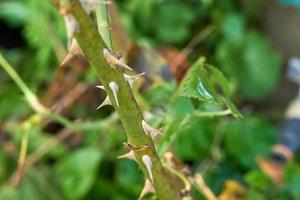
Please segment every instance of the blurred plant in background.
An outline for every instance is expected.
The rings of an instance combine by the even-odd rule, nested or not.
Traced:
[[[149,0],[116,1],[119,19],[133,42],[159,53],[161,49],[175,49],[190,62],[189,71],[184,78],[181,86],[177,88],[175,81],[154,80],[146,87],[140,86],[134,90],[139,91],[138,101],[153,125],[164,126],[164,135],[157,148],[162,155],[169,147],[175,152],[175,156],[188,165],[193,173],[201,172],[212,191],[222,199],[266,199],[300,199],[300,191],[298,180],[300,180],[300,166],[292,162],[285,168],[285,184],[277,185],[260,171],[256,163],[257,156],[268,155],[270,148],[276,141],[277,127],[266,118],[261,110],[247,111],[247,105],[257,104],[270,95],[276,86],[281,72],[282,60],[280,55],[272,48],[271,43],[261,30],[262,11],[269,1],[265,0],[240,1],[194,0],[183,1]],[[123,153],[122,144],[125,140],[124,131],[114,112],[109,107],[99,112],[94,110],[98,104],[98,94],[104,95],[93,87],[98,82],[92,71],[81,57],[75,60],[72,67],[57,68],[65,53],[67,40],[62,19],[49,1],[29,0],[2,0],[0,4],[0,18],[11,28],[21,30],[23,43],[12,48],[0,48],[3,53],[13,65],[18,73],[26,83],[42,100],[44,104],[51,106],[64,116],[80,126],[79,131],[70,131],[58,123],[47,120],[43,122],[30,122],[30,132],[28,140],[28,158],[32,163],[27,167],[23,180],[17,189],[12,187],[11,180],[16,168],[21,136],[24,132],[23,123],[34,115],[27,105],[20,91],[5,73],[0,73],[0,199],[30,199],[34,200],[55,199],[103,199],[108,200],[137,199],[144,183],[142,173],[133,161],[116,158]],[[210,116],[206,113],[225,111],[225,115],[231,114],[240,115],[229,98],[234,100],[245,117],[237,120],[229,116]],[[199,93],[191,89],[199,76],[204,80]],[[196,199],[206,199],[201,193],[194,188],[193,195]],[[204,64],[203,56],[217,68]],[[300,2],[294,1],[282,1],[287,4]],[[229,182],[233,179],[238,186]],[[175,63],[165,62],[170,66]],[[284,112],[282,107],[280,114]]]

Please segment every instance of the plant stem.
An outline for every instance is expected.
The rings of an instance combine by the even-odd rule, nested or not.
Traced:
[[[152,164],[152,168],[153,182],[157,195],[160,200],[180,200],[180,189],[183,185],[178,182],[178,178],[171,175],[171,173],[165,168],[163,166],[157,154],[152,140],[150,136],[146,135],[142,127],[143,116],[128,84],[124,78],[123,71],[117,68],[115,69],[110,66],[102,55],[103,49],[107,47],[101,38],[100,38],[95,26],[90,18],[77,1],[74,1],[68,5],[69,12],[74,16],[78,23],[80,28],[79,32],[75,32],[75,37],[81,48],[86,55],[87,59],[94,68],[98,77],[104,86],[109,97],[112,101],[113,106],[117,112],[126,131],[129,144],[136,147],[146,147],[139,151],[135,151],[136,160],[146,176],[149,177],[147,170],[141,159],[143,155],[147,155],[151,158]],[[113,81],[118,84],[118,98],[119,106],[117,105],[113,94],[109,87],[109,83]]]
[[[20,89],[21,89],[25,96],[29,104],[37,113],[41,113],[46,112],[46,108],[41,105],[36,97],[27,86],[26,84],[20,77],[16,72],[12,66],[8,63],[2,55],[0,52],[0,66],[4,67],[3,68],[15,82]]]
[[[203,112],[194,112],[193,115],[197,117],[216,117],[228,115],[232,114],[232,111],[230,109],[226,109],[226,110],[219,111]]]
[[[15,175],[13,176],[12,177],[11,181],[13,186],[16,187],[20,184],[21,181],[24,174],[25,169],[26,165],[26,161],[28,145],[28,139],[29,133],[31,129],[33,124],[34,124],[34,120],[29,120],[31,121],[26,121],[23,125],[23,132],[22,132],[20,148],[18,160],[18,166]],[[30,118],[33,119],[35,118]]]
[[[96,14],[98,31],[100,34],[103,40],[110,51],[113,52],[113,49],[111,35],[111,30],[109,16],[107,4],[98,4],[96,7]]]

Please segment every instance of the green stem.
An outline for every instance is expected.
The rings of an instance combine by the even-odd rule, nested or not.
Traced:
[[[110,66],[102,55],[103,49],[107,47],[99,35],[93,22],[77,1],[73,1],[68,8],[77,21],[81,29],[75,35],[76,39],[91,65],[93,66],[99,79],[104,86],[109,97],[112,101],[113,106],[117,112],[126,131],[129,144],[136,147],[146,147],[139,151],[135,151],[136,160],[146,176],[149,177],[147,170],[141,159],[143,155],[147,155],[151,158],[152,164],[152,168],[153,182],[157,195],[160,200],[180,200],[180,188],[183,185],[178,183],[178,178],[173,175],[165,168],[163,166],[157,154],[152,140],[150,136],[146,135],[142,127],[143,116],[128,84],[125,80],[121,69],[115,69]],[[109,88],[109,83],[113,81],[113,82],[117,83],[119,89],[118,92],[118,96],[119,106],[117,106],[113,93]]]
[[[29,133],[31,129],[31,125],[29,121],[28,123],[24,124],[24,132],[22,133],[21,140],[19,155],[18,160],[18,164],[16,176],[14,180],[13,181],[13,185],[16,186],[20,183],[24,174],[25,169],[26,165],[26,161],[28,145],[28,141]]]
[[[109,16],[107,4],[98,4],[96,7],[96,15],[98,31],[100,34],[103,40],[110,51],[113,52],[113,49],[111,35],[111,30]]]
[[[227,110],[219,111],[203,112],[194,112],[193,115],[197,117],[215,117],[228,115],[232,114],[232,111],[229,109],[225,109]]]
[[[42,113],[46,111],[46,109],[41,105],[36,97],[27,86],[25,83],[16,72],[12,66],[8,63],[2,55],[0,52],[0,66],[4,67],[3,68],[15,82],[24,94],[30,106],[38,113]]]

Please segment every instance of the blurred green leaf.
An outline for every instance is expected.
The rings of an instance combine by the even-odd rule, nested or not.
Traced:
[[[179,135],[176,140],[174,144],[174,149],[177,155],[183,160],[197,160],[206,156],[209,156],[214,135],[216,130],[216,126],[217,122],[216,119],[210,119],[205,118],[199,119],[189,120],[188,124],[181,128]]]
[[[225,181],[229,179],[234,180],[238,182],[242,180],[242,172],[234,165],[235,164],[229,161],[225,154],[225,157],[216,167],[211,169],[207,174],[205,178],[207,184],[212,190],[215,194],[220,194],[222,191],[223,190]]]
[[[258,100],[264,97],[269,94],[275,87],[279,77],[281,60],[278,54],[272,49],[270,44],[268,40],[259,33],[251,31],[244,34],[242,39],[238,43],[228,40],[224,40],[220,45],[217,50],[217,57],[220,65],[224,71],[227,76],[233,79],[238,82],[240,88],[245,97],[251,100]]]
[[[253,117],[246,117],[245,119],[239,120],[235,120],[228,123],[225,133],[225,150],[228,155],[233,159],[232,161],[239,163],[243,167],[247,169],[251,169],[255,168],[256,164],[255,160],[257,156],[267,155],[270,151],[271,145],[275,144],[276,138],[276,129],[270,124],[261,118]]]
[[[261,194],[261,192],[251,189],[247,191],[247,199],[260,200],[265,200],[265,198],[263,194]]]
[[[266,175],[262,172],[257,170],[249,172],[246,176],[246,180],[249,185],[253,188],[263,190],[267,189],[271,185],[273,185],[273,183],[271,179]]]
[[[171,114],[175,116],[178,116],[191,113],[195,110],[194,105],[192,103],[191,99],[188,98],[183,96],[176,96],[173,101],[172,105]]]
[[[173,117],[167,120],[164,132],[164,136],[158,145],[158,149],[159,155],[163,155],[178,136],[180,132],[181,129],[186,125],[190,118],[190,115],[178,115],[180,116]]]
[[[33,181],[29,178],[24,178],[22,181],[21,185],[19,190],[18,190],[20,194],[19,200],[25,200],[29,199],[34,200],[38,200],[49,199],[48,197],[44,197],[45,194],[42,193],[41,190],[40,186],[38,185]]]
[[[100,152],[96,149],[88,147],[88,148],[79,149],[71,154],[65,159],[58,163],[56,167],[57,178],[59,178],[59,184],[64,195],[66,199],[74,200],[78,199],[82,199],[87,193],[95,180],[98,166],[102,156]]]
[[[11,186],[4,186],[0,188],[0,199],[3,200],[18,200],[20,199],[19,194],[20,193],[16,190],[17,189]]]
[[[284,172],[284,177],[285,183],[288,187],[289,190],[292,194],[295,199],[299,199],[300,197],[300,186],[299,182],[300,178],[300,166],[297,164],[293,162],[291,162],[285,167]]]
[[[1,110],[0,115],[0,120],[3,120],[9,117],[12,117],[17,115],[21,116],[26,114],[27,113],[31,110],[20,91],[19,90],[16,86],[8,83],[4,84],[0,84],[0,109]]]
[[[285,200],[298,199],[292,197],[290,192],[288,191],[292,189],[290,187],[286,187],[283,185],[279,185],[274,183],[273,180],[261,171],[257,170],[253,170],[253,171],[248,172],[245,177],[247,183],[249,188],[248,191],[248,199],[260,199],[281,200]]]
[[[28,9],[25,2],[11,0],[10,2],[6,1],[0,2],[0,18],[3,18],[7,20],[9,24],[9,25],[18,26],[24,24],[26,19],[29,15]]]
[[[167,2],[169,3],[162,4],[159,8],[154,20],[151,22],[155,23],[155,34],[157,38],[163,41],[171,43],[178,43],[187,39],[190,34],[190,26],[194,18],[194,14],[193,8],[188,7],[184,4],[175,2]]]
[[[221,29],[225,38],[229,40],[234,42],[239,41],[242,39],[244,32],[245,34],[244,25],[244,19],[242,15],[234,13],[229,13],[231,14],[226,15],[224,19],[222,20],[221,25]]]
[[[169,104],[171,100],[171,98],[176,89],[176,87],[174,83],[167,83],[162,81],[154,84],[148,89],[143,94],[145,99],[149,105],[150,107],[161,106],[165,106]]]
[[[203,6],[209,6],[210,2],[194,2],[198,10],[187,2],[167,1],[169,2],[162,1],[158,1],[148,0],[144,1],[130,0],[126,2],[120,2],[119,6],[121,10],[122,20],[128,31],[133,38],[143,45],[156,45],[162,42],[167,43],[180,44],[184,41],[187,40],[191,33],[191,27],[193,23],[201,13],[197,13],[197,11],[201,11],[200,8],[205,10]]]
[[[131,160],[127,159],[123,159],[119,161],[116,169],[116,181],[120,186],[121,187],[129,193],[138,194],[141,190],[142,186],[144,183],[143,174],[141,173],[136,172],[139,171],[137,163]]]

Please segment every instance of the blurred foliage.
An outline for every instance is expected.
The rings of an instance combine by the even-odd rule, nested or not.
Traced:
[[[203,54],[209,58],[215,53],[217,57],[211,61],[217,63],[227,76],[234,81],[235,85],[240,89],[246,99],[257,101],[269,95],[276,85],[279,77],[281,63],[281,59],[277,52],[272,49],[269,41],[257,27],[261,9],[267,1],[241,1],[240,5],[233,0],[217,1],[210,0],[186,1],[146,0],[148,1],[127,0],[118,2],[121,14],[121,19],[132,38],[137,41],[142,45],[151,46],[166,45],[173,45],[181,47],[189,40],[198,35],[209,25],[213,25],[215,29],[201,44],[197,44]]]
[[[257,156],[269,155],[270,148],[276,141],[277,127],[272,123],[259,111],[245,113],[242,119],[226,116],[231,113],[240,116],[238,109],[243,109],[246,102],[259,103],[272,92],[278,81],[282,63],[280,55],[271,47],[271,43],[260,29],[261,13],[268,0],[235,1],[231,0],[188,0],[184,1],[150,0],[119,0],[117,3],[121,20],[132,40],[141,45],[153,48],[170,46],[182,49],[194,38],[202,34],[207,27],[213,27],[213,31],[194,45],[194,50],[189,57],[192,64],[181,85],[177,88],[174,82],[155,81],[150,87],[142,91],[137,98],[145,112],[150,113],[149,121],[156,127],[164,126],[164,135],[157,145],[160,154],[171,148],[179,159],[189,165],[193,172],[202,172],[208,184],[217,195],[223,191],[226,179],[234,180],[246,188],[248,199],[258,200],[273,199],[287,200],[300,198],[299,180],[300,176],[300,168],[298,163],[289,163],[284,170],[285,182],[279,186],[259,170],[256,161]],[[122,144],[126,139],[120,122],[116,120],[110,108],[104,108],[101,112],[95,111],[94,101],[101,93],[92,92],[93,96],[83,95],[70,109],[67,115],[70,119],[83,120],[90,129],[77,133],[73,133],[45,153],[36,163],[27,167],[25,175],[19,187],[14,189],[8,181],[16,169],[20,140],[23,131],[21,123],[33,114],[26,103],[22,94],[6,74],[1,71],[0,76],[0,146],[0,200],[26,200],[95,199],[116,200],[137,199],[143,185],[143,175],[134,161],[115,158],[123,153]],[[21,28],[24,44],[15,48],[1,50],[32,90],[42,99],[57,69],[61,47],[67,45],[64,24],[58,13],[49,1],[33,0],[1,0],[0,5],[0,18],[12,28]],[[28,150],[29,157],[56,139],[64,128],[55,123],[46,126],[42,123],[31,125]],[[86,70],[78,79],[89,84],[97,84],[96,78],[92,70]],[[198,191],[193,190],[194,199],[205,199]],[[206,57],[206,62],[199,57]],[[227,108],[230,113],[223,113]]]

